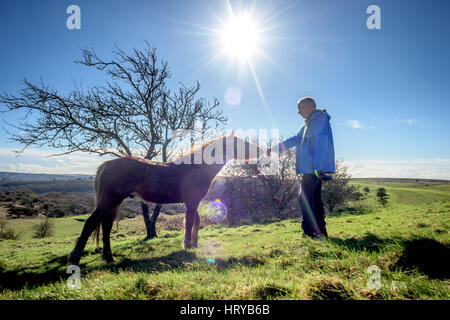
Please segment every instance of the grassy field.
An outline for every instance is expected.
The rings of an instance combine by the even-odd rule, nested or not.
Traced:
[[[117,263],[106,265],[95,251],[96,245],[90,242],[81,261],[81,289],[70,289],[65,282],[68,278],[66,258],[82,228],[85,216],[54,218],[56,227],[54,236],[43,239],[32,239],[31,226],[36,223],[35,219],[16,219],[10,221],[9,226],[23,233],[20,240],[0,240],[0,299],[450,299],[450,235],[450,183],[391,182],[368,180],[359,180],[354,184],[371,189],[361,200],[352,202],[349,208],[327,218],[330,239],[324,242],[301,238],[300,218],[265,224],[230,227],[220,224],[205,225],[199,232],[199,248],[195,250],[182,250],[182,216],[165,217],[158,226],[159,238],[144,242],[145,232],[141,216],[121,221],[118,230],[114,225],[112,237],[112,249]],[[391,198],[385,208],[376,202],[376,188],[384,186]],[[377,274],[379,269],[380,289],[374,288],[369,285]]]

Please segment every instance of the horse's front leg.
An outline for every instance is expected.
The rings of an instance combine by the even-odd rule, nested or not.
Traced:
[[[185,227],[185,237],[183,243],[184,250],[185,249],[196,248],[198,244],[198,226],[196,230],[194,227],[194,238],[193,235],[192,228],[193,230],[194,223],[196,220],[196,216],[198,216],[197,207],[198,207],[198,203],[194,203],[196,204],[186,204]]]

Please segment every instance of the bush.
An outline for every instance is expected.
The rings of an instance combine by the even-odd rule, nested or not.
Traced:
[[[0,234],[1,234],[8,221],[7,220],[7,219],[3,217],[1,218],[0,219]]]
[[[52,217],[64,217],[65,213],[62,209],[58,208],[54,208],[49,216]]]
[[[347,167],[343,166],[341,161],[336,161],[335,169],[335,173],[333,175],[333,180],[323,183],[323,187],[322,198],[325,207],[328,212],[332,214],[337,210],[344,207],[347,202],[352,199],[352,195],[356,190],[355,186],[348,185],[350,179],[350,175]]]
[[[22,234],[22,232],[16,232],[12,229],[10,228],[3,230],[0,236],[1,239],[10,240],[18,240]]]
[[[370,191],[369,187],[364,187],[363,190],[366,194],[370,192]]]
[[[9,221],[5,218],[0,218],[0,239],[5,239],[16,240],[20,237],[22,233],[21,232],[19,233],[15,232],[14,230],[10,228],[6,229],[6,226],[8,222]]]
[[[52,221],[47,217],[48,218],[43,219],[37,224],[33,227],[34,232],[33,236],[36,238],[44,238],[53,235],[54,231],[54,222]]]
[[[387,204],[389,196],[387,195],[386,190],[386,189],[381,187],[377,189],[377,192],[378,202],[383,205],[383,207]]]
[[[289,150],[278,157],[277,171],[273,173],[270,169],[267,173],[263,165],[259,167],[255,164],[238,162],[228,166],[224,170],[224,174],[228,178],[216,179],[207,198],[211,200],[220,199],[227,210],[227,222],[232,225],[241,224],[247,220],[253,223],[261,223],[270,219],[282,219],[298,217],[300,214],[300,209],[298,203],[298,180],[295,170],[295,150]]]
[[[38,212],[36,209],[32,208],[19,207],[11,206],[8,211],[11,215],[15,215],[18,217],[20,217],[22,215],[30,217],[38,214]]]
[[[353,200],[357,200],[355,201],[361,200],[361,199],[363,195],[364,194],[358,191],[355,191],[357,192],[353,192],[351,195],[351,199]]]

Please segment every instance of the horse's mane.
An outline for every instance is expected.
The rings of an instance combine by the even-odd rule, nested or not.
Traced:
[[[186,156],[191,155],[195,153],[200,150],[202,150],[208,146],[212,144],[218,140],[227,137],[227,135],[223,135],[202,144],[203,145],[197,146],[192,145],[189,151],[186,152],[178,156],[177,159],[179,159]]]

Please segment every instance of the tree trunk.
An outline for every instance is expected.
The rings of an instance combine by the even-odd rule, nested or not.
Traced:
[[[156,228],[156,222],[159,215],[162,204],[157,204],[151,217],[150,217],[149,213],[149,209],[148,205],[144,202],[141,202],[142,211],[144,222],[146,227],[147,235],[145,239],[143,240],[148,240],[157,237]]]
[[[141,202],[142,212],[143,217],[146,228],[147,234],[146,238],[143,240],[149,240],[153,238],[157,237],[156,228],[156,222],[160,212],[161,206],[160,204],[157,204],[151,217],[150,217],[149,213],[149,209],[148,205],[144,202]],[[152,158],[152,154],[154,150],[154,146],[151,146],[147,152],[145,159],[151,160]]]

